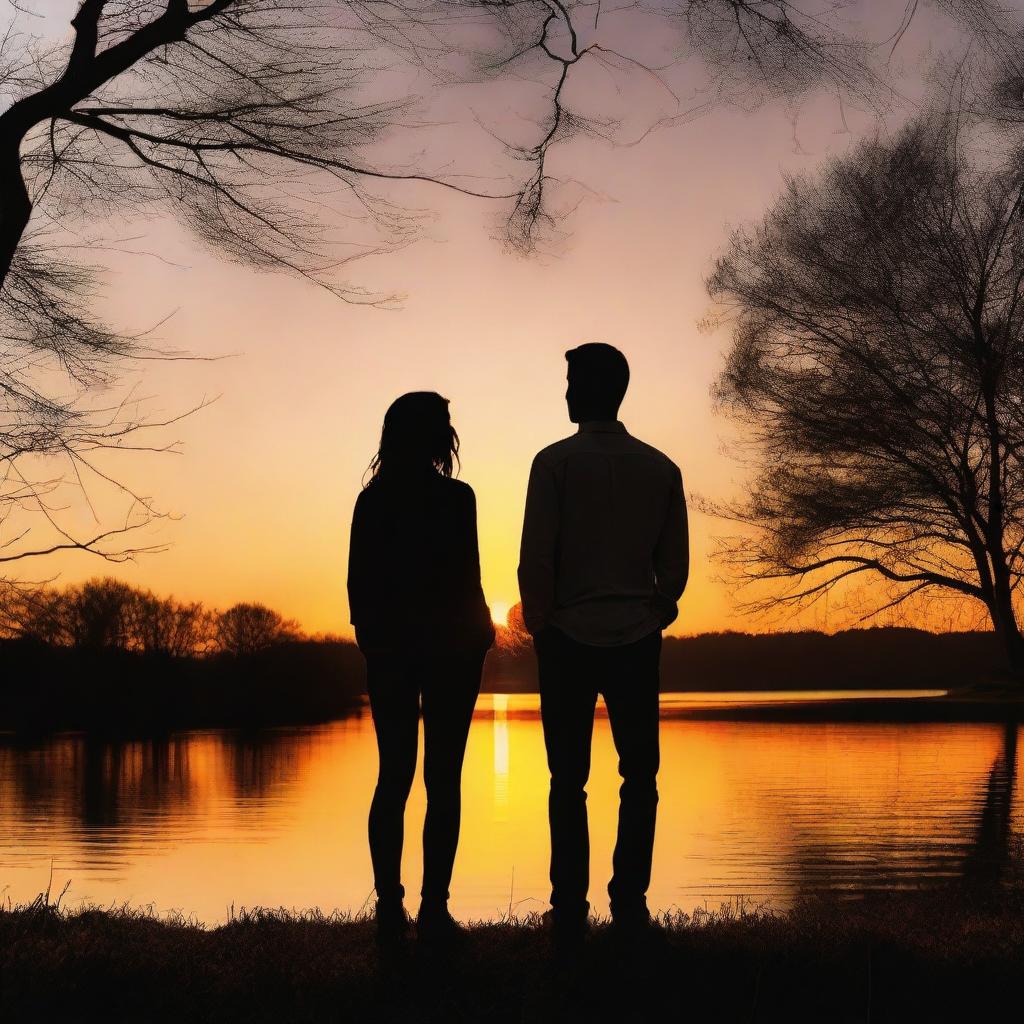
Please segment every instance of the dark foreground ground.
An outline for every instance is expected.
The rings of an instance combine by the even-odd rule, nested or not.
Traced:
[[[239,915],[231,924],[211,930],[128,911],[67,914],[42,906],[0,911],[0,1021],[352,1021],[451,1022],[616,1021],[788,1022],[981,1021],[1018,1018],[1024,978],[1024,899],[1018,896],[981,900],[964,893],[947,896],[882,897],[848,904],[807,904],[787,916],[730,911],[671,919],[662,942],[652,946],[619,943],[605,926],[594,929],[578,962],[564,964],[553,958],[546,933],[536,921],[475,926],[462,950],[448,956],[412,948],[406,957],[383,962],[376,952],[369,922],[261,911]]]

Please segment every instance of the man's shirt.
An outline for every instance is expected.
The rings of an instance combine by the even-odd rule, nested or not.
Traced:
[[[552,625],[579,642],[599,646],[617,646],[631,643],[667,626],[677,616],[677,603],[687,582],[689,562],[687,515],[680,469],[660,451],[630,436],[620,421],[583,423],[577,434],[543,449],[534,460],[529,481],[519,567],[519,580],[525,624],[533,635]]]

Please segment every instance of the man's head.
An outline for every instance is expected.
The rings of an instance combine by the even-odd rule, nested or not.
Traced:
[[[629,384],[629,366],[623,353],[609,345],[601,343],[588,343],[566,352],[568,385],[566,395],[570,421],[574,423],[617,420],[619,407]]]

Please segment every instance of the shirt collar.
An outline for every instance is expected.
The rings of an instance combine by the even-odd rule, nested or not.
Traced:
[[[606,421],[602,420],[592,420],[583,422],[579,424],[579,433],[626,433],[626,429],[623,423],[617,420]]]

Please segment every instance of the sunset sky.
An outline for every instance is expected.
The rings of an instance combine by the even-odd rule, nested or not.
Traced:
[[[558,147],[553,156],[558,173],[576,177],[595,192],[564,225],[570,234],[555,253],[526,257],[507,252],[493,235],[498,206],[418,184],[391,195],[434,214],[421,238],[406,248],[349,266],[348,281],[404,296],[397,310],[350,305],[306,283],[228,264],[198,246],[170,219],[111,227],[132,255],[114,253],[104,312],[120,325],[139,330],[169,317],[158,330],[159,344],[223,361],[157,364],[139,384],[153,415],[172,414],[215,395],[218,401],[173,428],[182,453],[134,458],[125,467],[134,485],[182,518],[162,525],[155,536],[171,549],[124,566],[110,566],[80,553],[61,557],[30,575],[59,573],[62,583],[108,572],[153,590],[222,606],[244,599],[267,602],[312,631],[349,632],[345,572],[350,514],[389,402],[407,390],[432,389],[447,395],[462,442],[462,476],[477,492],[484,590],[490,602],[507,606],[517,600],[516,567],[525,488],[531,458],[539,448],[573,431],[564,409],[564,350],[588,340],[608,341],[627,353],[634,378],[621,415],[631,432],[662,449],[681,466],[688,491],[721,500],[743,486],[744,472],[730,453],[730,426],[713,412],[710,391],[728,343],[728,331],[702,332],[697,324],[711,309],[702,281],[732,226],[757,217],[776,194],[786,173],[811,171],[875,123],[855,109],[842,113],[834,97],[815,96],[794,112],[777,103],[747,112],[725,106],[654,134],[636,146],[619,148],[581,138]],[[692,515],[692,577],[673,633],[760,626],[734,610],[733,596],[707,557],[720,523]],[[888,36],[897,5],[875,4],[851,9],[871,37]],[[892,72],[910,95],[916,88],[913,36]],[[49,20],[57,31],[75,4],[61,0]],[[83,532],[91,523],[84,503],[73,514]],[[830,625],[820,609],[807,622]]]

